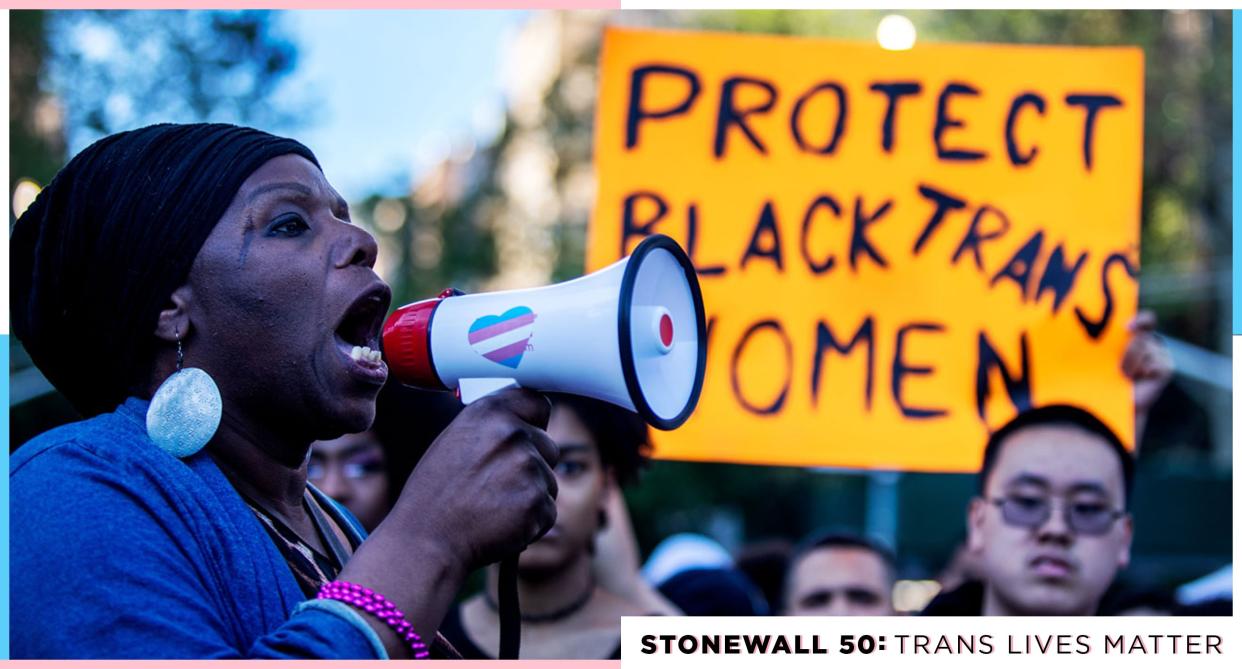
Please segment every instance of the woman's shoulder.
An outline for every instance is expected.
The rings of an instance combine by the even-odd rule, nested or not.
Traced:
[[[26,574],[14,586],[31,606],[57,588],[100,594],[120,582],[156,583],[148,591],[157,593],[165,584],[192,583],[191,590],[212,593],[225,576],[269,584],[275,551],[263,530],[204,450],[181,461],[160,449],[145,436],[144,412],[124,408],[50,431],[22,446],[12,457],[10,476],[10,559],[15,573]]]
[[[129,467],[133,462],[149,459],[160,454],[146,435],[142,408],[145,402],[132,398],[112,412],[60,426],[41,434],[18,448],[10,457],[10,479],[15,482],[25,478],[51,474],[60,476],[78,469],[100,466],[116,468]]]
[[[15,523],[46,524],[45,514],[70,515],[74,509],[93,509],[87,518],[149,516],[167,517],[193,508],[205,513],[218,494],[208,494],[225,485],[214,482],[211,462],[199,462],[208,456],[201,452],[185,460],[180,460],[159,449],[145,434],[145,401],[131,399],[114,411],[53,429],[29,441],[14,452],[10,460],[10,507]]]

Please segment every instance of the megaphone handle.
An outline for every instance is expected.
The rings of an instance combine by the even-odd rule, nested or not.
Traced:
[[[500,626],[499,659],[519,659],[521,614],[518,600],[517,583],[517,566],[518,556],[514,555],[501,561],[498,581],[498,613]]]
[[[470,404],[484,396],[505,388],[518,385],[515,379],[509,378],[460,378],[458,384],[459,399],[465,404]]]

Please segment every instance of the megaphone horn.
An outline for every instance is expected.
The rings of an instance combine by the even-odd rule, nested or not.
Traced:
[[[706,327],[701,292],[692,263],[675,241],[664,235],[652,235],[641,242],[630,256],[594,273],[567,282],[539,288],[466,295],[453,291],[399,308],[387,319],[383,331],[383,350],[391,373],[402,383],[426,388],[457,389],[465,403],[512,383],[542,391],[570,393],[596,398],[638,412],[651,426],[668,431],[681,425],[693,412],[701,392],[706,358]]]

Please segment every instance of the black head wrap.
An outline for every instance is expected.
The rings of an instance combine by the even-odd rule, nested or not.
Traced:
[[[11,237],[12,328],[42,373],[87,417],[114,408],[146,380],[156,347],[155,330],[160,312],[167,307],[173,290],[184,284],[200,248],[232,202],[242,183],[270,158],[295,153],[319,165],[311,151],[298,142],[249,128],[223,124],[161,124],[116,134],[97,141],[70,161],[17,221]]]

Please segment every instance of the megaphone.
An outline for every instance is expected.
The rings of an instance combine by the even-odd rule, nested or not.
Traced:
[[[590,275],[547,287],[466,295],[453,291],[399,308],[385,321],[381,346],[391,374],[405,385],[458,391],[465,403],[513,383],[534,390],[575,394],[602,400],[639,413],[651,426],[668,431],[681,425],[693,412],[702,388],[706,356],[706,329],[703,302],[694,267],[677,243],[665,235],[650,235],[628,257]]]

